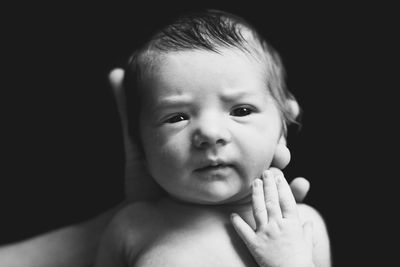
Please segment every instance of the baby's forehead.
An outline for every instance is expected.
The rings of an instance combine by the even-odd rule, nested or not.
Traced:
[[[222,68],[225,63],[225,68],[235,70],[235,67],[240,67],[245,66],[255,71],[263,79],[268,76],[269,68],[264,56],[260,55],[260,53],[254,53],[231,47],[227,48],[223,47],[216,51],[193,49],[194,50],[172,51],[165,52],[163,51],[149,51],[142,62],[146,66],[142,68],[143,72],[145,78],[157,76],[160,72],[167,71],[174,71],[177,67],[184,70],[190,67],[191,70],[196,69],[206,69],[217,72],[223,71],[223,69],[219,69],[217,65],[222,63]]]
[[[193,51],[175,52],[161,55],[163,56],[157,60],[157,66],[149,67],[147,75],[143,77],[141,89],[142,96],[146,96],[160,98],[163,96],[180,95],[188,95],[192,92],[200,90],[205,93],[207,91],[218,92],[222,95],[237,95],[245,91],[249,97],[250,93],[257,94],[261,93],[269,95],[265,79],[264,70],[257,61],[240,51],[224,50],[219,53],[208,51]]]

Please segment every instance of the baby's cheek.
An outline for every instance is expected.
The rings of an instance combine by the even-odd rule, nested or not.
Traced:
[[[249,165],[250,171],[255,179],[261,176],[262,172],[270,167],[273,158],[275,147],[267,144],[265,142],[261,142],[257,145],[254,145],[254,146],[250,153],[247,154]]]
[[[153,150],[148,152],[149,156],[148,161],[149,167],[153,170],[149,171],[154,175],[176,175],[175,173],[179,170],[184,170],[182,169],[184,162],[185,156],[187,153],[182,149],[182,145],[167,145],[163,145],[158,147],[153,147]]]

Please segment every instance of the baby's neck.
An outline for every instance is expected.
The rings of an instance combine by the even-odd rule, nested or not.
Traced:
[[[170,196],[166,196],[162,201],[169,205],[172,205],[179,208],[185,209],[189,209],[193,212],[214,212],[225,215],[229,216],[233,213],[236,213],[240,215],[245,217],[252,216],[251,195],[237,201],[224,203],[208,204],[202,204],[190,202],[174,198]]]

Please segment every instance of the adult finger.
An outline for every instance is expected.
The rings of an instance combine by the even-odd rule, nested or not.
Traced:
[[[119,68],[115,68],[110,72],[108,76],[111,88],[115,98],[117,106],[121,124],[124,144],[126,157],[126,161],[129,162],[136,156],[136,146],[132,142],[129,137],[128,130],[128,122],[127,117],[126,102],[124,89],[123,84],[124,74],[124,70]]]
[[[123,84],[124,74],[124,70],[119,68],[115,68],[110,72],[108,76],[112,91],[116,100],[119,114],[121,118],[122,123],[124,124],[126,120],[126,102],[124,92]]]
[[[275,151],[275,152],[271,165],[280,169],[284,169],[289,163],[291,159],[291,155],[290,151],[286,145],[284,141],[278,143],[276,148]]]
[[[122,88],[123,83],[122,83],[124,76],[124,70],[120,68],[116,68],[112,70],[111,70],[109,74],[109,81],[114,93],[119,93],[123,87]]]
[[[303,202],[310,188],[310,184],[308,180],[307,180],[303,177],[297,177],[291,181],[290,186],[291,189],[295,199],[297,203],[299,203]],[[279,175],[283,175],[283,172],[279,169],[275,167],[270,167],[269,169],[273,174],[275,177]]]
[[[309,181],[302,177],[297,177],[290,183],[290,187],[292,191],[293,195],[297,203],[303,202],[310,188],[310,184]]]

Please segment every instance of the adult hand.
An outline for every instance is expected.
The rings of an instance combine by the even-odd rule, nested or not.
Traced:
[[[125,93],[123,85],[124,75],[124,70],[117,68],[109,72],[109,80],[115,99],[120,117],[125,154],[124,185],[125,193],[125,197],[128,202],[140,200],[148,200],[157,198],[161,196],[163,191],[155,182],[149,174],[144,163],[142,154],[140,154],[136,144],[130,137],[128,133],[128,122],[127,117]]]
[[[109,77],[110,85],[115,97],[120,117],[125,151],[125,172],[124,176],[125,184],[125,198],[129,201],[152,199],[160,197],[163,191],[154,181],[147,172],[142,159],[142,155],[139,154],[136,144],[129,138],[128,129],[126,105],[125,93],[123,85],[124,73],[124,69],[116,68],[110,72]],[[286,145],[286,141],[285,138],[281,138],[277,147],[273,161],[271,170],[276,174],[282,171],[279,170],[286,167],[290,161],[290,152]],[[310,186],[308,181],[302,177],[298,177],[291,181],[290,187],[297,202],[302,202],[308,192]],[[295,114],[298,114],[299,110],[296,101],[291,102],[292,109]]]

